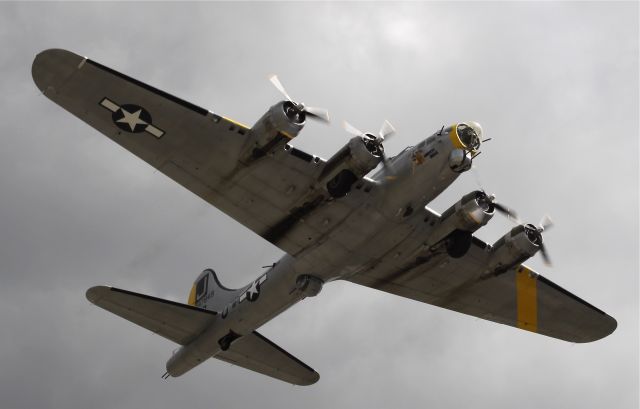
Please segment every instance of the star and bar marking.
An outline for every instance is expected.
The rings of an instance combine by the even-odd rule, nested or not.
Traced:
[[[122,130],[131,133],[137,133],[146,132],[159,139],[166,133],[163,130],[153,125],[151,116],[147,110],[137,105],[131,104],[127,104],[119,105],[106,97],[101,100],[100,105],[112,113],[112,119],[115,125]]]

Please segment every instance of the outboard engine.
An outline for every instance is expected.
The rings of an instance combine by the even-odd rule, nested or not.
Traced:
[[[295,138],[305,125],[306,114],[303,110],[299,110],[293,102],[289,101],[281,101],[270,108],[254,125],[249,132],[249,137],[242,156],[242,161],[246,163],[260,158],[271,152],[282,149],[285,144],[291,139]]]
[[[515,227],[496,242],[492,247],[491,252],[491,256],[488,270],[497,273],[503,272],[528,259],[537,253],[542,247],[543,241],[541,231],[531,224],[519,225]]]

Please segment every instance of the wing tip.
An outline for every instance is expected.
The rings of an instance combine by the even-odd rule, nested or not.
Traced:
[[[44,50],[37,54],[33,61],[31,71],[33,80],[40,91],[45,93],[57,90],[79,67],[84,58],[70,51],[62,49],[53,48]]]
[[[588,343],[600,340],[612,334],[617,328],[618,324],[616,319],[609,315],[604,314],[604,318],[599,326],[598,330],[579,340],[573,342],[580,343]]]
[[[297,385],[302,386],[309,386],[314,384],[318,382],[320,378],[320,374],[318,372],[314,371],[313,372],[308,378],[303,379],[296,383]]]
[[[106,292],[111,291],[111,287],[105,286],[95,286],[88,289],[85,294],[87,299],[92,303],[98,305],[98,303],[104,296]]]
[[[582,344],[591,343],[605,338],[613,333],[617,328],[618,323],[614,318],[606,314],[602,313],[603,315],[597,319],[597,322],[592,320],[586,328],[585,327],[574,329],[575,331],[558,333],[557,332],[551,333],[540,332],[541,334],[572,343]]]

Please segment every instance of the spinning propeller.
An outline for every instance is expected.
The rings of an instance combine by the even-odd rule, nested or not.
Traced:
[[[542,257],[545,264],[550,266],[551,262],[547,251],[542,238],[542,232],[546,229],[550,228],[553,224],[551,219],[548,215],[544,215],[537,227],[531,224],[525,224],[525,233],[529,239],[540,247],[540,253]]]
[[[543,241],[542,232],[554,225],[551,219],[548,215],[543,216],[537,227],[532,224],[526,224],[521,221],[512,209],[495,201],[495,194],[487,195],[483,189],[477,193],[476,201],[483,210],[487,210],[494,209],[512,221],[520,225],[524,225],[525,233],[530,241],[538,246],[539,246],[541,255],[545,264],[549,266],[551,265],[551,261]]]
[[[285,102],[285,112],[290,119],[300,123],[304,122],[306,116],[328,123],[329,119],[328,111],[323,108],[311,107],[305,106],[303,102],[298,103],[293,101],[276,75],[270,77],[271,82],[285,98],[287,102]]]
[[[388,120],[385,120],[380,129],[377,136],[370,133],[366,133],[361,131],[345,121],[343,123],[343,127],[350,135],[361,137],[365,144],[372,154],[378,156],[382,156],[384,162],[386,163],[387,159],[382,143],[395,133],[395,129]]]
[[[483,188],[476,197],[477,203],[485,210],[494,209],[509,219],[514,221],[519,224],[522,224],[515,211],[506,206],[495,201],[495,194],[487,195]]]

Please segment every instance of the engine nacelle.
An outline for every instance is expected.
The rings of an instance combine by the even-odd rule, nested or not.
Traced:
[[[488,271],[497,272],[503,272],[535,255],[540,249],[542,242],[542,237],[534,225],[520,225],[515,227],[492,245]]]
[[[282,148],[289,140],[295,138],[305,125],[305,113],[296,109],[295,105],[289,101],[281,101],[270,108],[254,125],[249,132],[249,139],[242,156],[244,162],[249,162],[253,160],[258,159],[271,151]]]
[[[319,294],[322,289],[324,282],[320,279],[316,277],[309,275],[299,275],[296,280],[296,289],[301,292],[304,297],[313,297]]]
[[[481,227],[487,224],[489,220],[493,217],[495,209],[493,204],[484,192],[480,191],[473,191],[462,197],[463,198],[444,212],[431,231],[427,242],[429,246],[433,245],[450,236],[462,236],[460,232],[473,233]]]
[[[378,165],[382,159],[382,147],[372,142],[371,138],[376,138],[366,135],[362,137],[354,137],[342,148],[328,160],[319,178],[319,183],[326,186],[329,193],[334,197],[341,197],[347,194],[354,182],[366,175]]]

